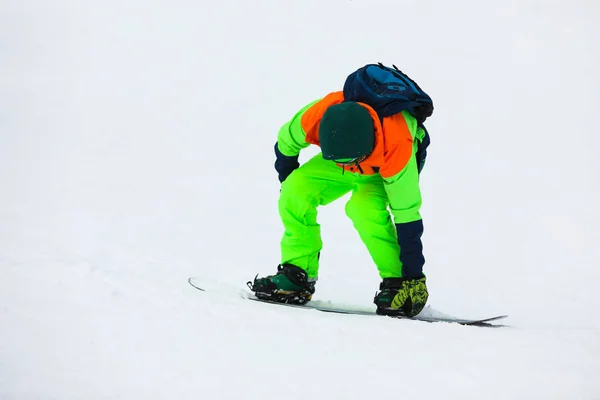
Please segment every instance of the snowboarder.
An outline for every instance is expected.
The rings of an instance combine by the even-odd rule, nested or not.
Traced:
[[[322,243],[316,208],[330,204],[351,191],[351,197],[345,206],[345,211],[369,252],[382,280],[374,300],[378,314],[415,316],[422,310],[428,299],[421,238],[423,227],[420,211],[422,201],[419,183],[419,175],[424,164],[429,137],[421,122],[404,107],[402,111],[384,117],[376,111],[379,105],[348,100],[348,79],[343,91],[334,92],[304,107],[280,129],[274,149],[276,157],[275,166],[281,185],[278,209],[285,230],[281,242],[281,261],[275,274],[260,278],[256,277],[249,285],[258,298],[287,303],[304,304],[310,300],[315,291]],[[298,159],[300,151],[312,144],[319,146],[322,152],[300,166]],[[414,88],[421,89],[412,81]],[[371,73],[382,73],[372,69]]]

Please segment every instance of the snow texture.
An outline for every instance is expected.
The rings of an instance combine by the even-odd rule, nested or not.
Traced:
[[[600,143],[596,121],[599,107],[599,3],[592,1],[510,1],[256,0],[250,1],[128,0],[4,0],[0,12],[0,399],[375,399],[600,399],[600,290],[600,162],[596,156]],[[304,104],[342,87],[346,75],[365,63],[397,64],[435,99],[435,114],[426,122],[433,139],[422,178],[425,262],[432,307],[451,315],[472,318],[508,313],[507,328],[492,329],[314,312],[251,302],[225,294],[199,292],[185,282],[189,276],[207,277],[217,284],[242,288],[249,279],[276,271],[282,227],[276,210],[279,191],[272,148],[279,128]],[[379,283],[378,273],[343,210],[346,197],[320,211],[324,247],[315,301],[370,307]],[[318,152],[311,147],[301,154],[302,163]]]

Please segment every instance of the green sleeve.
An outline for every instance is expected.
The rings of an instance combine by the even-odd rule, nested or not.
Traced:
[[[310,103],[297,112],[292,119],[281,127],[278,134],[278,148],[281,153],[286,156],[297,156],[301,150],[309,146],[305,139],[306,133],[302,127],[301,123],[302,117],[307,110],[313,105],[321,99],[319,99]]]
[[[424,133],[422,129],[417,127],[416,119],[408,113],[403,112],[408,127],[413,137],[413,149],[412,154],[406,166],[397,174],[389,178],[384,179],[384,186],[389,198],[390,206],[396,224],[416,221],[421,219],[420,210],[422,202],[419,180],[419,176],[415,154],[418,148],[418,140],[421,140]]]
[[[401,172],[390,178],[384,179],[384,186],[389,198],[390,206],[396,224],[421,220],[420,209],[422,202],[416,159],[414,153],[410,160],[406,166]]]

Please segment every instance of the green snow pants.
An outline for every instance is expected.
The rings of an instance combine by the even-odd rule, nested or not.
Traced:
[[[319,255],[323,245],[321,238],[320,226],[317,222],[317,207],[329,204],[352,191],[352,195],[345,207],[346,214],[350,219],[378,269],[381,278],[401,277],[402,265],[399,258],[400,250],[397,240],[397,233],[388,207],[389,202],[382,177],[378,174],[368,176],[357,173],[345,172],[332,161],[323,159],[320,153],[293,172],[282,184],[278,207],[280,216],[284,227],[284,234],[281,241],[281,264],[289,263],[306,270],[310,279],[318,279]]]

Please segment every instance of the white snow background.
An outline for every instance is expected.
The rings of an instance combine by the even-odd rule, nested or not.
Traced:
[[[29,399],[600,399],[600,245],[600,173],[598,124],[600,8],[597,1],[533,1],[225,0],[221,1],[157,0],[2,0],[0,8],[0,400]],[[507,328],[491,329],[357,316],[334,315],[249,302],[227,292],[202,293],[187,285],[188,276],[198,276],[214,287],[243,288],[248,279],[276,271],[282,227],[276,210],[279,186],[273,166],[277,130],[303,105],[341,87],[347,75],[359,66],[378,61],[399,66],[433,97],[436,111],[426,124],[433,138],[422,176],[424,243],[431,307],[464,318],[508,313]],[[370,308],[379,283],[378,273],[343,210],[346,198],[319,210],[325,244],[315,299]],[[318,152],[313,148],[302,153],[302,162]]]

